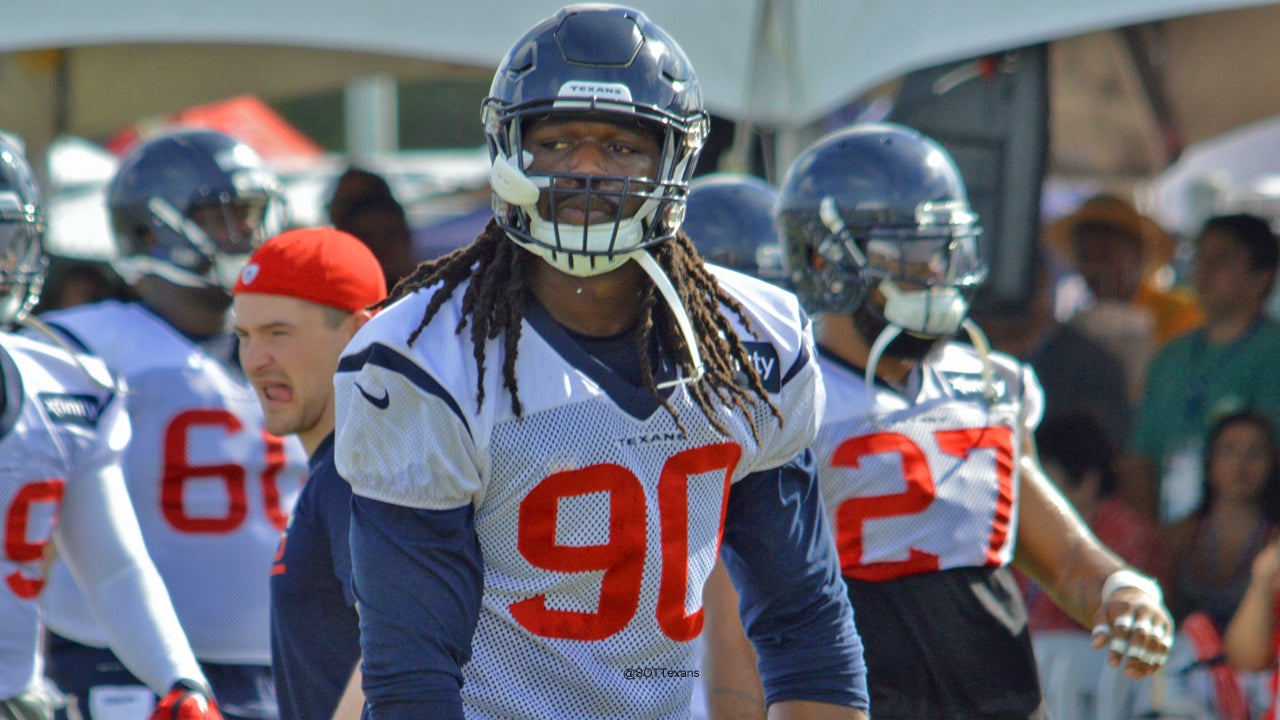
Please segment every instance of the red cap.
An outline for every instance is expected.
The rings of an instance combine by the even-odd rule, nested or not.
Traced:
[[[251,293],[287,296],[355,313],[386,298],[386,283],[381,267],[370,249],[355,236],[329,227],[290,230],[271,238],[253,253],[240,273],[232,294]]]

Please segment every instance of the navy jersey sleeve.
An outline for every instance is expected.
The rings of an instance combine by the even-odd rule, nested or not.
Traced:
[[[464,718],[460,690],[463,681],[461,667],[470,659],[472,635],[478,620],[483,578],[482,560],[471,505],[442,511],[415,509],[355,496],[352,502],[350,538],[354,589],[360,609],[361,646],[363,653],[363,687],[367,701],[367,714],[374,720],[416,720],[426,717],[449,719]]]
[[[351,584],[351,560],[349,534],[352,492],[349,485],[337,475],[336,469],[331,465],[327,468],[332,474],[319,489],[320,495],[317,511],[319,523],[323,525],[329,546],[333,574],[341,586],[343,595],[348,604],[354,606],[355,599]]]
[[[746,632],[756,649],[767,704],[787,700],[807,700],[868,709],[869,703],[862,646],[840,573],[836,550],[824,516],[812,453],[807,450],[783,467],[750,475],[732,486],[721,555],[740,596],[740,612]]]

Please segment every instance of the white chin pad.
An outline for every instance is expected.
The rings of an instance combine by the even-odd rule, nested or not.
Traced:
[[[491,187],[496,194],[505,201],[515,206],[526,207],[536,205],[542,189],[524,173],[508,156],[498,153],[493,160],[489,179]]]
[[[933,335],[945,335],[955,332],[963,322],[968,311],[968,303],[958,290],[948,287],[903,292],[891,281],[881,282],[880,287],[886,298],[883,314],[886,320],[903,328],[908,331]]]

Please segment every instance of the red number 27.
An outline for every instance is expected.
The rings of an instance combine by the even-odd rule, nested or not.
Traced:
[[[897,454],[901,461],[904,490],[897,493],[849,498],[836,508],[836,535],[844,575],[863,580],[881,581],[921,572],[936,571],[940,567],[939,556],[913,547],[908,548],[908,555],[904,560],[868,563],[863,563],[864,525],[868,520],[924,513],[937,496],[937,490],[926,453],[910,438],[899,433],[881,432],[852,438],[841,443],[833,454],[831,464],[836,467],[858,468],[862,457],[877,454]],[[1000,551],[1009,536],[1013,499],[1013,454],[1010,428],[1005,427],[988,427],[975,429],[943,430],[933,433],[938,449],[945,455],[962,458],[979,449],[994,450],[997,488],[994,507],[984,550],[984,563],[989,566],[1000,565]]]

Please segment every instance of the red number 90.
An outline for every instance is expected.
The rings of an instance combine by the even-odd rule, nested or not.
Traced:
[[[603,572],[598,609],[591,613],[547,608],[545,595],[538,595],[512,604],[509,609],[516,621],[538,636],[590,641],[607,638],[622,630],[633,619],[639,604],[645,559],[648,549],[646,523],[648,509],[644,488],[637,476],[625,467],[607,463],[551,474],[530,490],[519,508],[517,546],[523,557],[535,567],[562,573]],[[657,489],[662,565],[656,611],[658,624],[669,638],[682,642],[694,639],[702,628],[703,610],[686,613],[685,600],[688,589],[688,484],[689,476],[723,470],[718,536],[723,527],[729,481],[742,453],[736,443],[723,443],[686,450],[671,457],[662,468]],[[580,546],[561,545],[556,542],[560,499],[607,492],[609,540],[604,544]]]

